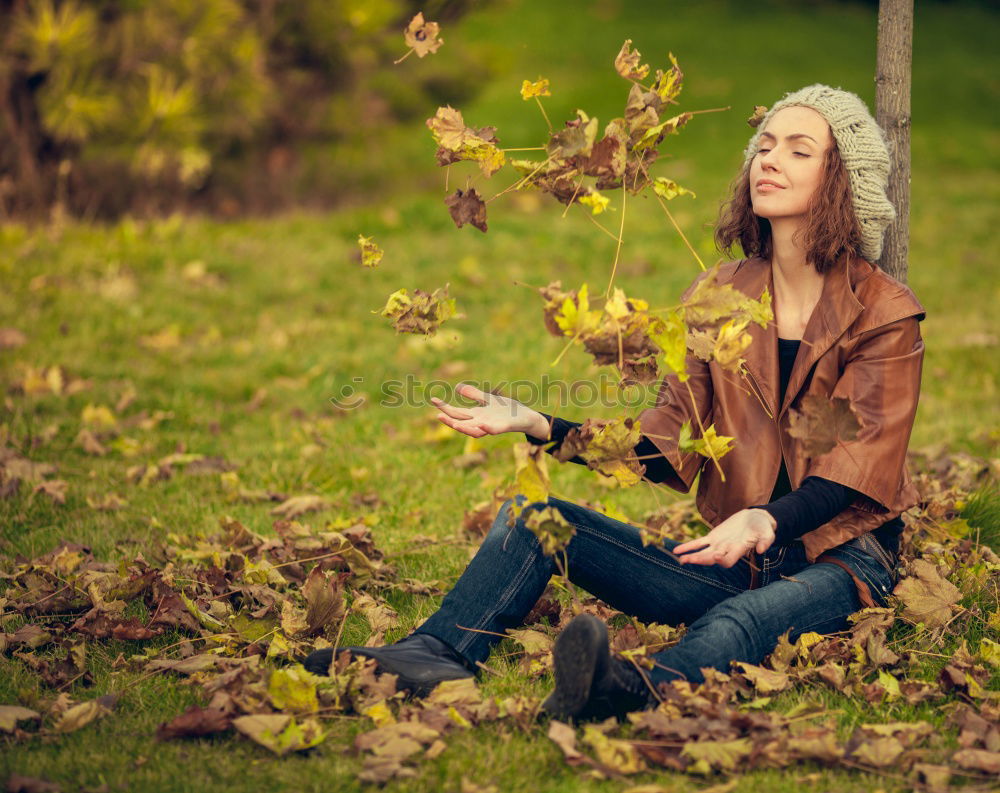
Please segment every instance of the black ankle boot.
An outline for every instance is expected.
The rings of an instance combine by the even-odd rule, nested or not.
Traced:
[[[603,720],[613,715],[622,721],[628,712],[656,707],[657,701],[643,673],[627,662],[611,657],[606,624],[592,615],[584,614],[574,618],[558,636],[553,649],[555,689],[543,703],[542,708],[556,719],[579,721]]]
[[[423,697],[430,693],[438,683],[447,680],[476,677],[470,664],[445,642],[432,635],[424,633],[414,633],[392,644],[381,647],[357,647],[353,646],[321,649],[313,652],[302,661],[308,671],[320,675],[327,675],[334,652],[338,654],[346,650],[355,655],[370,657],[376,660],[379,672],[398,675],[397,690],[409,689],[415,697]]]

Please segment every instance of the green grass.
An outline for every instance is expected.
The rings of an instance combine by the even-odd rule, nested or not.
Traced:
[[[227,513],[263,535],[272,533],[268,505],[227,503],[217,476],[184,476],[140,488],[126,482],[126,469],[180,449],[229,459],[246,487],[327,495],[338,507],[312,519],[377,512],[376,539],[403,576],[454,582],[469,557],[464,547],[406,549],[417,532],[448,540],[458,533],[462,514],[512,473],[514,435],[483,439],[489,462],[477,470],[449,464],[466,447],[464,435],[427,440],[437,425],[430,404],[379,407],[385,381],[489,381],[590,380],[601,374],[576,347],[551,367],[563,345],[542,329],[540,299],[531,288],[555,280],[604,290],[615,245],[575,210],[562,219],[563,205],[502,199],[490,204],[489,234],[454,227],[442,202],[444,173],[434,166],[428,130],[420,123],[373,141],[366,156],[379,163],[380,191],[348,195],[344,210],[229,222],[175,218],[98,227],[0,228],[0,325],[21,328],[29,343],[0,353],[0,384],[6,392],[24,366],[61,365],[93,385],[71,396],[5,394],[0,431],[30,444],[31,459],[55,463],[70,489],[62,507],[27,489],[0,503],[0,554],[33,558],[65,539],[89,545],[100,559],[156,554],[167,533],[213,532]],[[673,51],[688,76],[680,110],[733,106],[729,112],[698,116],[669,146],[654,170],[698,192],[697,201],[674,201],[675,216],[702,256],[714,261],[710,227],[750,132],[743,120],[753,107],[815,80],[841,86],[874,103],[874,9],[863,4],[621,3],[605,1],[582,4],[500,2],[442,35],[478,41],[498,52],[500,73],[463,112],[469,125],[496,124],[502,146],[541,145],[545,122],[517,93],[522,78],[550,77],[554,94],[545,107],[557,125],[581,106],[602,123],[621,113],[626,87],[609,66],[623,39],[630,37],[655,68]],[[923,390],[911,448],[937,443],[978,454],[992,454],[997,423],[998,171],[996,16],[981,8],[920,3],[916,8],[910,284],[927,309]],[[51,743],[0,743],[0,772],[43,776],[71,789],[205,790],[355,790],[360,760],[344,751],[366,720],[336,722],[333,737],[310,755],[276,760],[248,741],[234,738],[156,743],[155,727],[197,700],[196,692],[168,677],[156,677],[129,689],[114,715]],[[462,775],[509,790],[621,790],[621,783],[582,780],[540,731],[524,735],[504,722],[453,735],[443,756],[420,764],[418,778],[389,785],[391,791],[456,790]],[[626,238],[616,284],[657,306],[668,305],[696,273],[696,264],[654,202],[635,200],[627,205]],[[450,321],[435,343],[396,334],[374,313],[398,287],[433,289],[448,282],[466,318]],[[130,383],[137,398],[122,414],[171,412],[155,430],[125,429],[141,452],[88,457],[73,443],[87,403],[113,406]],[[862,773],[804,767],[746,774],[735,790],[798,791],[802,774],[817,771],[817,790],[904,790],[906,783]],[[665,498],[652,490],[605,491],[578,465],[554,472],[554,490],[572,500],[606,501],[638,519]],[[843,728],[862,720],[926,718],[941,727],[944,715],[929,709],[879,709],[824,693]],[[47,694],[16,660],[1,658],[0,702],[36,702]],[[109,667],[128,642],[93,643],[89,664],[99,693],[134,679]],[[545,681],[526,682],[509,661],[493,658],[503,677],[483,679],[486,694],[545,693]],[[439,599],[395,594],[389,598],[402,620],[394,638],[433,612]],[[996,542],[996,490],[969,500],[963,516]],[[378,270],[364,270],[350,260],[358,233],[371,234],[387,253]],[[355,376],[368,401],[360,409],[338,413],[329,402]],[[181,347],[154,352],[137,341],[177,323]],[[190,284],[180,273],[194,259],[223,280],[219,289]],[[616,414],[613,406],[577,407],[532,403],[575,419]],[[113,491],[129,503],[118,512],[96,512],[85,501]],[[637,777],[687,791],[701,783],[665,773]],[[355,508],[350,496],[373,489],[381,500],[374,508]],[[363,642],[368,626],[352,619],[343,641]],[[462,164],[452,172],[451,189],[478,172]],[[506,172],[480,190],[491,195],[512,181]],[[256,412],[244,408],[261,387],[267,394]],[[123,292],[114,274],[128,274],[136,293]],[[930,665],[913,676],[931,678],[938,668]]]

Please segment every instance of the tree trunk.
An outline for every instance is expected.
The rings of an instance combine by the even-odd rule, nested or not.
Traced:
[[[880,0],[878,17],[876,83],[876,120],[888,136],[891,154],[891,167],[887,195],[897,212],[897,220],[887,228],[878,266],[901,281],[906,282],[908,263],[910,185],[911,73],[913,17],[913,0]]]

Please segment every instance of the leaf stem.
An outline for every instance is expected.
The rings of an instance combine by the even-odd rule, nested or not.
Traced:
[[[620,226],[612,272],[605,294],[606,299],[610,298],[613,281],[615,277],[621,249],[623,241],[623,234],[626,211],[626,203],[627,185],[623,178],[622,191],[622,206],[621,211]]]
[[[699,413],[693,392],[688,381],[684,382],[690,397],[694,413],[701,431],[701,437],[704,438],[705,434],[705,429]],[[720,464],[715,456],[710,443],[706,443],[706,448],[709,456],[715,465],[720,475],[721,481],[725,483],[725,477]]]
[[[551,123],[538,96],[535,96],[534,98],[544,118],[549,130],[550,135],[552,134],[553,128]]]
[[[687,247],[694,257],[703,271],[707,269],[704,263],[683,232],[670,212],[661,196],[654,191],[654,195],[662,208]],[[641,159],[636,160],[646,177],[652,182],[651,178]]]

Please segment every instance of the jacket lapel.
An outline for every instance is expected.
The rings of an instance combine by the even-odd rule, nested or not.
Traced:
[[[798,394],[815,362],[830,349],[864,309],[854,292],[854,283],[868,276],[873,269],[865,262],[845,254],[827,274],[820,298],[808,321],[783,400],[775,417],[780,417]],[[745,353],[745,366],[754,382],[759,388],[771,414],[775,415],[780,386],[777,350],[777,325],[772,320],[765,329],[754,323],[747,329],[753,341]],[[774,299],[773,276],[769,262],[759,257],[745,259],[733,274],[732,285],[754,299],[759,298],[765,287]]]
[[[776,415],[779,392],[779,373],[777,355],[777,332],[776,323],[772,321],[764,328],[752,322],[747,330],[753,341],[744,353],[744,363],[754,384],[760,389],[768,411],[772,417]],[[772,272],[769,263],[757,256],[744,261],[734,274],[732,281],[733,286],[754,299],[758,299],[766,287],[773,300],[774,293]]]

